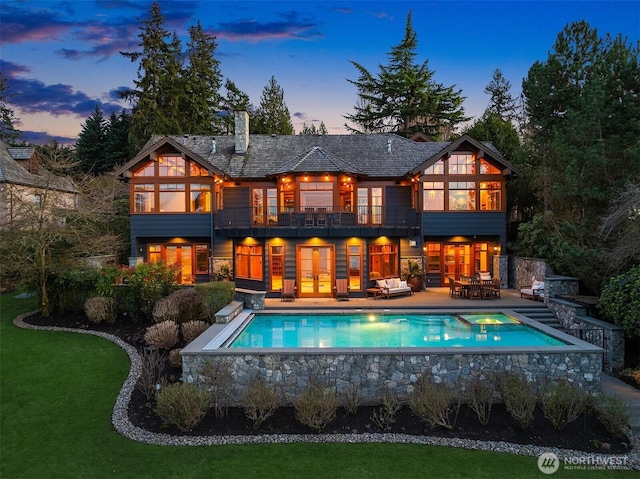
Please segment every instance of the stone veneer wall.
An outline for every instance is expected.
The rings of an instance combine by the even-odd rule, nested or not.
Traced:
[[[240,288],[235,288],[234,300],[243,303],[245,309],[258,310],[265,310],[265,303],[266,291],[259,291]]]
[[[399,399],[407,399],[417,379],[425,373],[434,383],[449,383],[463,388],[469,380],[490,378],[494,375],[508,371],[523,375],[530,381],[569,380],[584,390],[592,392],[599,392],[602,351],[584,351],[479,353],[457,354],[451,353],[417,354],[346,354],[321,352],[304,354],[282,353],[260,354],[252,352],[183,354],[183,381],[204,386],[205,379],[201,374],[205,362],[223,362],[229,364],[235,380],[233,395],[235,405],[252,380],[258,377],[279,390],[282,405],[291,404],[312,379],[336,389],[339,394],[355,383],[359,387],[362,404],[380,404],[384,386],[388,387]]]
[[[509,287],[519,290],[520,289],[530,287],[532,283],[532,277],[539,281],[544,281],[546,277],[553,274],[552,270],[543,259],[520,257],[510,257],[509,266]]]
[[[510,275],[509,266],[509,256],[503,255],[493,255],[493,277],[500,277],[500,288],[505,289],[509,287],[509,279]]]
[[[555,315],[559,322],[568,333],[594,345],[605,349],[603,360],[603,371],[609,374],[616,374],[624,368],[625,345],[624,332],[619,326],[586,316],[585,307],[566,300],[555,298],[546,299],[547,306]]]

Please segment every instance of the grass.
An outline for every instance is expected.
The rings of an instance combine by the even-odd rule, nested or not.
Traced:
[[[36,308],[37,299],[21,299],[5,294],[0,297],[0,477],[7,479],[20,478],[212,478],[399,478],[538,478],[542,476],[537,467],[537,458],[432,446],[385,444],[279,444],[196,447],[158,446],[140,444],[120,436],[111,426],[110,420],[113,404],[128,370],[128,357],[120,348],[101,338],[71,333],[23,330],[13,326],[11,320],[17,315]],[[562,468],[551,477],[602,477],[603,471],[564,470]],[[636,477],[632,471],[606,471],[606,478]]]

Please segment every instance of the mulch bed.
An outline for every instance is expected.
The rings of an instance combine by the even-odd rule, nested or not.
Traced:
[[[604,454],[623,454],[630,451],[631,445],[627,437],[614,437],[604,428],[592,412],[569,424],[563,431],[557,431],[538,409],[535,414],[533,424],[524,431],[520,429],[502,404],[494,404],[488,425],[482,426],[478,421],[474,412],[465,405],[461,406],[454,428],[450,430],[441,427],[431,428],[414,416],[408,406],[404,406],[395,416],[395,422],[386,429],[381,429],[371,418],[378,407],[360,406],[356,415],[347,415],[341,407],[335,419],[322,432],[328,434],[352,434],[381,432],[493,441],[503,441],[512,443],[554,447]],[[281,407],[256,430],[241,408],[229,408],[226,417],[216,418],[211,410],[196,428],[186,433],[180,432],[176,427],[165,425],[153,411],[154,404],[136,389],[133,394],[129,406],[129,416],[133,424],[148,431],[176,435],[200,436],[215,435],[305,434],[312,434],[311,430],[296,419],[294,409],[290,407]],[[82,315],[65,314],[44,318],[35,316],[25,320],[32,325],[55,326],[103,331],[117,336],[140,350],[143,346],[144,326],[127,320],[119,321],[115,324],[92,324]],[[179,368],[167,368],[165,375],[173,381],[178,380],[181,372]]]

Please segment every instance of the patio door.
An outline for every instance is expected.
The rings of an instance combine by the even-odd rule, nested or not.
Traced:
[[[166,246],[165,250],[166,252],[166,263],[169,265],[178,265],[180,268],[180,274],[178,280],[179,283],[184,284],[190,284],[194,283],[194,278],[192,266],[192,246]]]
[[[471,276],[472,265],[471,260],[471,244],[444,244],[444,254],[443,285],[448,283],[446,283],[448,277],[452,277],[455,279],[460,279],[460,275]]]
[[[298,293],[299,297],[331,297],[333,293],[334,276],[333,271],[334,254],[333,253],[333,246],[298,246]]]

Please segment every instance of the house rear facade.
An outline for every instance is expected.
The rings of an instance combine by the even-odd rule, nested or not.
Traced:
[[[131,262],[160,261],[181,266],[181,283],[208,281],[226,264],[231,267],[237,287],[265,291],[268,296],[278,296],[284,279],[295,279],[297,297],[331,297],[337,278],[347,278],[351,296],[364,296],[376,279],[400,276],[403,265],[410,259],[420,262],[426,275],[426,286],[445,286],[447,278],[487,271],[506,277],[499,260],[506,243],[506,181],[515,168],[491,145],[466,136],[451,142],[417,142],[392,134],[350,135],[249,135],[249,117],[245,111],[236,112],[234,136],[169,136],[152,138],[140,153],[116,173],[130,184],[131,212]]]

